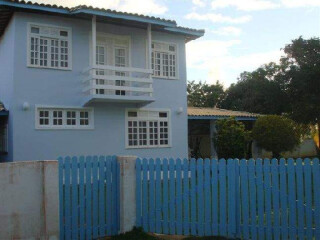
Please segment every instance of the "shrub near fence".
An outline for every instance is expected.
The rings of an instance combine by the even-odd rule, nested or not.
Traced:
[[[166,234],[201,235],[217,235],[233,237],[241,237],[246,239],[320,239],[320,171],[318,159],[276,160],[237,160],[233,159],[223,160],[196,159],[188,160],[172,159],[168,160],[136,159],[136,198],[137,226],[142,226],[145,231]]]

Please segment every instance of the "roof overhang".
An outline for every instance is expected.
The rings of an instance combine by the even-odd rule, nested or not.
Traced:
[[[19,11],[49,14],[88,19],[93,16],[97,16],[97,21],[129,26],[140,28],[147,28],[147,24],[151,24],[154,31],[161,31],[183,35],[184,35],[187,41],[196,39],[204,35],[204,30],[191,29],[178,26],[175,21],[142,15],[116,11],[105,9],[94,8],[86,6],[80,6],[73,8],[60,7],[55,5],[40,4],[15,0],[0,0],[0,38],[3,33],[13,13]]]

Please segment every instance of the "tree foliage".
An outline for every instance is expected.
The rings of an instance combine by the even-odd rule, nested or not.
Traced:
[[[214,141],[219,158],[243,158],[246,156],[247,148],[249,142],[249,138],[250,134],[248,130],[247,132],[243,123],[235,120],[235,118],[230,118],[228,119],[221,119],[216,122],[216,128],[217,132],[214,136]]]
[[[288,112],[291,117],[298,122],[310,124],[316,124],[317,122],[320,128],[320,38],[313,38],[305,40],[301,37],[294,40],[284,48],[285,56],[281,59],[282,71],[278,76],[282,83],[290,101],[290,108]]]
[[[279,82],[275,80],[275,75],[280,71],[280,66],[273,63],[263,66],[252,72],[245,72],[241,73],[240,77],[237,83],[231,85],[227,90],[224,98],[219,105],[222,108],[233,110],[241,111],[245,111],[264,114],[280,114],[285,111],[288,104],[285,92],[281,88],[281,86]]]
[[[201,81],[197,83],[195,81],[191,81],[189,82],[188,83],[187,89],[188,99],[188,106],[197,107],[215,107],[222,97],[223,97],[224,93],[223,85],[218,82],[220,81],[218,81],[214,84],[210,85],[205,82],[203,84]]]
[[[258,119],[255,124],[252,130],[252,138],[257,141],[258,146],[262,148],[272,152],[274,157],[279,157],[281,152],[285,151],[289,151],[293,150],[295,146],[299,144],[300,140],[301,133],[301,129],[293,120],[286,118],[282,116],[274,115],[270,115],[268,116],[263,116]]]

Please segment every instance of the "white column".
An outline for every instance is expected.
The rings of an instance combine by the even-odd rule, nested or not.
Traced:
[[[130,231],[135,226],[136,220],[136,172],[135,165],[137,157],[135,156],[118,156],[117,159],[120,165],[120,233],[124,233]]]
[[[151,24],[148,24],[147,31],[147,37],[148,41],[147,39],[148,49],[148,66],[147,64],[148,69],[151,69],[152,67],[151,63],[152,57],[151,58],[152,50],[152,39],[151,28]]]
[[[96,64],[96,16],[93,16],[92,19],[92,66],[95,66]]]
[[[210,146],[211,154],[211,158],[218,158],[218,157],[215,147],[213,139],[216,132],[215,120],[210,120]]]

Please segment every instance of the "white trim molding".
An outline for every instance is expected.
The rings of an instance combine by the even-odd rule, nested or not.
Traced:
[[[142,108],[138,109],[134,108],[127,108],[125,111],[125,137],[126,145],[125,143],[127,149],[156,148],[164,148],[172,146],[171,125],[171,113],[170,109],[164,109]]]
[[[93,108],[89,107],[84,108],[80,107],[55,106],[42,105],[35,105],[35,129],[48,130],[90,130],[94,129],[94,112]]]
[[[51,25],[29,22],[27,25],[27,67],[38,68],[54,69],[63,70],[72,70],[72,30],[70,27],[66,27]]]
[[[180,79],[179,78],[179,70],[178,65],[179,67],[178,50],[178,44],[170,42],[168,42],[153,40],[152,43],[152,47],[151,62],[153,73],[152,77],[155,78],[174,80]],[[158,68],[155,67],[158,66]]]

